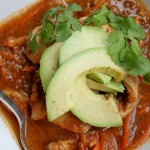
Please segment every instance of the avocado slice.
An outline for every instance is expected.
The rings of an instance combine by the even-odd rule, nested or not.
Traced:
[[[101,83],[106,84],[110,83],[110,82],[112,78],[112,77],[106,74],[101,73],[97,72],[93,72],[95,73],[89,74],[87,75],[87,79],[88,78]]]
[[[71,99],[73,103],[73,107],[71,109],[72,113],[82,121],[85,123],[88,123],[94,126],[99,127],[111,127],[122,126],[122,119],[119,112],[118,108],[115,102],[112,94],[106,96],[102,94],[96,94],[89,89],[86,83],[86,79],[84,76],[83,78],[79,78],[79,79],[74,85],[73,89],[74,89],[71,94]]]
[[[55,43],[55,44],[51,46],[46,49],[45,50],[42,55],[40,62],[40,70],[39,72],[42,84],[42,86],[45,92],[46,92],[48,84],[49,84],[49,82],[51,79],[53,75],[57,69],[59,65],[59,56],[60,48],[62,47],[63,43]]]
[[[111,59],[111,58],[108,54],[106,48],[97,48],[93,49],[90,49],[82,52],[72,57],[59,67],[52,78],[48,86],[46,94],[46,104],[48,116],[48,120],[51,121],[57,118],[72,109],[74,104],[71,98],[71,94],[74,89],[73,88],[73,84],[74,86],[76,80],[96,71],[107,74],[111,76],[117,81],[121,81],[126,75],[126,70],[125,70],[121,67],[116,65]]]
[[[64,44],[61,48],[60,53],[60,64],[62,64],[69,58],[78,53],[87,49],[99,47],[107,47],[108,45],[107,41],[108,33],[104,31],[98,27],[90,26],[82,26],[81,29],[81,31],[77,31],[73,33],[73,34],[70,38],[66,40]]]
[[[123,93],[125,89],[124,85],[120,82],[116,82],[112,81],[109,83],[105,84],[91,80],[92,79],[87,79],[87,84],[90,89],[99,90],[100,91],[113,93],[118,92]]]
[[[68,39],[65,43],[65,47],[64,45],[63,47],[64,43],[56,43],[53,45],[47,48],[42,55],[40,62],[40,76],[42,84],[42,86],[44,90],[45,93],[48,85],[51,78],[59,66],[59,53],[60,55],[60,61],[63,60],[63,63],[70,57],[84,50],[84,48],[102,47],[106,46],[107,44],[106,40],[107,36],[108,36],[106,32],[97,27],[83,26],[81,32],[79,31],[74,32],[72,37]],[[85,43],[85,40],[87,40],[87,43]],[[61,52],[60,54],[60,50],[62,48]],[[80,44],[79,42],[80,40]],[[88,46],[87,44],[88,42]],[[70,49],[71,47],[71,51]],[[60,64],[62,64],[61,62]],[[93,39],[95,40],[92,40]]]

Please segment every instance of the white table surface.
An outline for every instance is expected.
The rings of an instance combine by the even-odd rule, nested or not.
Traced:
[[[4,18],[16,10],[28,4],[34,0],[0,0],[0,20]],[[0,119],[0,150],[19,150],[19,149],[13,138],[8,129],[3,122],[1,118]],[[140,150],[150,150],[150,143],[146,145]],[[142,0],[146,2],[148,7],[150,8],[150,0]]]

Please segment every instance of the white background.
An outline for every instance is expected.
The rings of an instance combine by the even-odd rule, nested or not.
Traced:
[[[9,14],[22,7],[28,4],[34,0],[0,0],[0,20],[4,18],[9,15]]]
[[[0,20],[4,18],[19,8],[20,8],[33,1],[34,0],[0,0]],[[17,146],[15,142],[12,137],[7,128],[4,124],[1,118],[0,119],[0,150],[18,150]],[[149,144],[145,146],[140,150],[150,150],[150,144]],[[147,4],[147,5],[150,9],[150,0],[144,0]]]

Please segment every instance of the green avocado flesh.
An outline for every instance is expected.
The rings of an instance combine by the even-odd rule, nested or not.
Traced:
[[[85,123],[88,123],[94,126],[99,127],[112,127],[121,126],[122,124],[122,119],[119,113],[118,108],[115,102],[112,94],[106,96],[102,94],[96,94],[89,89],[86,83],[86,78],[84,77],[82,78],[81,78],[73,85],[73,89],[74,89],[71,94],[71,99],[73,103],[73,106],[71,110],[73,114],[79,118],[79,119]]]
[[[99,47],[107,47],[108,45],[107,40],[108,34],[104,31],[98,27],[88,26],[82,26],[81,31],[77,31],[73,33],[73,34],[70,38],[66,40],[64,44],[61,48],[60,53],[60,62],[58,63],[62,64],[68,59],[74,55],[79,53],[79,52],[83,51],[87,49]]]
[[[72,99],[72,93],[74,96],[73,92],[78,80],[85,78],[87,74],[90,74],[95,72],[95,71],[109,75],[114,78],[114,80],[119,82],[120,81],[126,76],[126,70],[116,65],[115,64],[111,59],[107,52],[107,49],[103,47],[104,48],[95,48],[84,51],[79,53],[80,54],[75,55],[63,63],[57,70],[51,80],[48,86],[46,94],[46,104],[48,115],[49,122],[57,118],[67,112],[71,110],[77,117],[85,122],[87,122],[88,115],[89,114],[85,113],[86,117],[82,116],[82,118],[78,112],[77,114],[77,107],[75,107],[75,105],[77,106],[75,98]],[[114,101],[113,98],[110,98],[110,103],[106,104],[105,105],[105,101],[107,103],[106,99],[103,99],[104,97],[106,96],[102,95],[100,96],[103,101],[104,105],[102,104],[104,108],[103,109],[104,112],[109,108],[111,108],[110,112],[107,111],[107,113],[106,117],[105,117],[105,113],[103,113],[100,108],[99,110],[96,114],[94,113],[92,114],[94,119],[98,114],[101,116],[98,120],[97,119],[94,123],[92,117],[90,122],[90,118],[88,122],[88,123],[93,125],[98,126],[104,127],[105,125],[108,126],[118,126],[122,124],[120,120],[119,114]],[[95,104],[89,109],[95,109],[93,106],[97,105],[98,101],[99,100],[94,98],[98,97],[97,96],[93,96],[93,92],[92,94],[90,94],[91,92],[84,90],[88,94],[90,98],[95,100],[90,101]],[[84,108],[89,107],[91,106],[87,106],[89,102],[83,101],[86,103],[83,103],[82,108],[85,112]],[[108,116],[115,116],[112,120],[110,118],[108,120]],[[84,98],[84,93],[82,97],[82,95],[75,95],[77,96],[81,96],[83,100]],[[106,122],[102,119],[106,118],[107,118],[107,119]],[[111,121],[113,120],[117,120],[113,122]],[[86,100],[86,95],[85,98]]]
[[[88,78],[101,83],[106,84],[110,83],[110,82],[112,78],[112,77],[106,74],[101,73],[97,72],[93,72],[95,73],[89,74],[87,75],[87,79]]]
[[[117,82],[111,81],[111,82],[107,84],[99,83],[101,82],[96,82],[90,79],[87,79],[87,84],[90,89],[98,90],[104,92],[108,92],[113,93],[118,92],[123,93],[125,89],[123,84],[121,82]]]
[[[59,64],[59,53],[61,46],[62,48],[63,43],[56,43],[50,47],[46,49],[42,55],[40,62],[40,72],[39,72],[42,84],[42,86],[45,92],[46,92],[47,88],[48,85],[53,75],[58,68]]]

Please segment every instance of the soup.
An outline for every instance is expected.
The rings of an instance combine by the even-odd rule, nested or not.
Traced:
[[[141,77],[135,77],[133,80],[134,86],[134,90],[124,83],[128,90],[123,94],[117,96],[124,101],[126,103],[121,105],[127,106],[126,99],[133,95],[136,100],[132,109],[123,119],[123,126],[119,127],[105,128],[92,126],[81,121],[74,116],[69,111],[64,118],[59,118],[55,121],[51,122],[48,121],[47,116],[45,100],[45,94],[43,90],[40,78],[37,73],[39,66],[39,62],[43,51],[47,46],[42,47],[40,54],[33,54],[30,50],[27,44],[28,34],[30,32],[36,27],[41,25],[41,19],[44,13],[50,8],[60,5],[63,2],[52,0],[51,2],[42,0],[25,10],[21,15],[13,17],[14,18],[0,24],[0,60],[1,64],[0,71],[0,87],[17,106],[23,112],[26,117],[26,136],[25,140],[28,150],[61,149],[71,149],[69,150],[78,149],[90,149],[94,150],[103,149],[132,149],[137,148],[148,141],[150,133],[150,104],[149,100],[150,94],[148,85],[142,82]],[[100,2],[95,0],[96,1],[88,0],[83,2],[78,0],[65,1],[69,4],[76,3],[83,7],[83,11],[75,14],[75,18],[79,18],[91,15],[92,11],[99,9],[103,4],[117,15],[125,17],[129,16],[133,16],[137,23],[141,25],[146,33],[146,38],[140,41],[139,43],[143,50],[145,56],[150,59],[149,50],[150,52],[150,24],[150,20],[149,13],[140,1],[132,0],[105,0]],[[15,127],[14,131],[18,132],[17,122],[10,112],[6,110],[9,119]],[[66,120],[70,120],[67,123]]]

